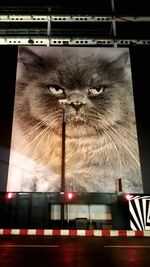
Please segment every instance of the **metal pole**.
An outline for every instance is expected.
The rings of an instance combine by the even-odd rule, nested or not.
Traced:
[[[116,47],[117,47],[117,37],[116,24],[115,9],[115,7],[114,0],[111,0],[111,5],[113,17],[112,22],[112,28],[113,32],[114,42],[113,46]]]
[[[120,177],[118,180],[119,190],[119,192],[122,192],[122,181]]]
[[[122,182],[121,178],[118,178],[116,181],[116,192],[122,192]]]
[[[49,38],[49,42],[47,46],[50,46],[50,42],[51,28],[51,16],[48,16],[47,27],[47,37]]]
[[[65,143],[66,127],[66,119],[65,114],[65,110],[63,107],[62,112],[63,112],[62,123],[62,158],[61,173],[61,192],[64,192],[65,190]]]
[[[61,172],[61,192],[65,192],[65,143],[66,127],[66,121],[65,110],[63,106],[62,111],[62,157]],[[64,224],[64,203],[61,203],[61,228],[63,228]]]

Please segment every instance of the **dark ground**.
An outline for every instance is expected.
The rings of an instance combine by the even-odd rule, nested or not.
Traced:
[[[150,267],[150,237],[141,237],[104,237],[60,237],[52,236],[54,237],[38,236],[0,236],[0,267],[35,267],[33,266],[40,267],[98,267],[102,266],[113,267],[124,267],[128,266],[137,267]]]

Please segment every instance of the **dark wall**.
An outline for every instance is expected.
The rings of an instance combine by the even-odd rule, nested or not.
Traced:
[[[7,192],[6,194],[0,193],[0,228],[47,228],[49,223],[50,217],[49,207],[48,203],[48,198],[46,194],[39,193],[23,194],[14,194],[14,195],[10,200],[7,196]]]
[[[9,156],[9,152],[11,136],[12,121],[13,113],[14,96],[15,90],[16,69],[17,57],[17,50],[18,50],[17,46],[11,47],[13,46],[0,46],[0,191],[5,191],[8,168]]]
[[[137,126],[139,145],[141,164],[141,168],[143,180],[144,193],[150,194],[150,114],[150,99],[149,95],[150,87],[150,66],[149,68],[150,60],[150,46],[139,46],[135,47],[131,47],[130,49],[131,63],[133,82],[133,86],[135,102],[135,109],[137,122]]]

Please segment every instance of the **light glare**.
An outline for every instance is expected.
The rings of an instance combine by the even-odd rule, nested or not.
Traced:
[[[134,196],[132,195],[128,194],[125,196],[128,201]]]

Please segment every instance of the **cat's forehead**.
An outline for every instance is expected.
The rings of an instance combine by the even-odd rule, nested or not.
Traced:
[[[33,46],[35,47],[30,47],[30,49],[39,55],[43,56],[45,55],[46,57],[50,55],[54,55],[63,56],[71,55],[75,54],[81,57],[93,55],[103,57],[111,58],[121,54],[128,50],[127,48],[117,48],[95,47],[55,47],[57,46],[53,47],[54,46],[49,47],[37,46],[39,47]]]
[[[122,56],[112,61],[106,57],[104,51],[106,52],[106,50],[98,48],[68,47],[48,47],[40,50],[33,48],[32,49],[26,48],[20,48],[20,58],[21,66],[23,70],[24,74],[32,80],[40,76],[43,81],[48,80],[47,83],[62,84],[67,87],[81,87],[85,88],[87,85],[95,83],[96,84],[109,80],[114,80],[117,75],[117,80],[120,74],[122,75],[126,58],[127,57]],[[112,48],[109,52],[113,52]]]
[[[84,66],[85,68],[90,66],[90,64],[92,64],[94,65],[98,60],[104,63],[105,62],[108,60],[106,56],[105,58],[104,55],[93,50],[85,49],[84,50],[77,48],[79,49],[64,49],[66,50],[61,49],[55,50],[57,49],[46,51],[49,53],[45,54],[45,59],[50,62],[51,62],[51,60],[56,64],[58,65],[59,64],[63,66],[68,65],[73,68],[74,65],[80,67],[81,65],[83,69]]]

